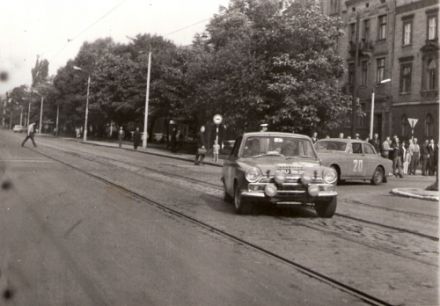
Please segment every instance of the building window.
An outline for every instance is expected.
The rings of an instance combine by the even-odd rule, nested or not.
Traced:
[[[333,14],[338,12],[338,7],[339,9],[338,5],[339,0],[331,0],[330,3],[330,13]]]
[[[378,17],[378,40],[384,40],[386,39],[387,23],[387,15],[383,15]]]
[[[408,20],[403,22],[403,46],[411,45],[412,41],[412,20]]]
[[[385,58],[381,58],[377,59],[377,65],[376,78],[376,82],[379,83],[383,80],[384,80],[385,72]]]
[[[366,41],[368,41],[370,36],[370,24],[369,19],[365,19],[363,22],[363,36],[362,38]]]
[[[405,138],[408,136],[410,128],[408,120],[406,115],[404,113],[401,118],[401,136]]]
[[[354,78],[355,68],[354,63],[350,63],[348,66],[348,82],[351,88],[354,84]]]
[[[425,119],[425,136],[426,138],[430,138],[433,137],[433,133],[434,129],[433,124],[433,118],[431,114],[428,114]]]
[[[438,19],[437,15],[430,15],[432,16],[428,16],[427,23],[427,28],[428,40],[436,40],[437,38],[438,32],[437,27],[438,29]]]
[[[428,91],[432,91],[437,89],[438,87],[438,68],[437,59],[435,58],[429,58],[425,61],[424,68],[424,72],[425,70],[423,77],[424,85],[424,89]]]
[[[368,61],[364,60],[366,61],[362,61],[361,66],[361,85],[367,85],[368,77]]]
[[[356,37],[355,39],[356,24],[355,23],[351,23],[350,26],[350,40],[351,42],[355,42]]]
[[[401,63],[400,78],[400,92],[401,94],[405,94],[411,92],[411,80],[412,68],[412,64],[410,63],[403,63],[402,65]]]

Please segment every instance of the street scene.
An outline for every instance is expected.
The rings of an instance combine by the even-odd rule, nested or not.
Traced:
[[[4,21],[12,30],[0,42],[5,48],[15,40],[18,46],[0,54],[0,305],[439,305],[439,153],[438,2],[429,0],[326,1],[312,0],[236,0],[188,1],[185,5],[173,0],[167,2],[127,0],[93,4],[85,14],[82,1],[62,7],[57,1],[0,4],[0,9],[10,15]],[[43,34],[40,42],[27,38]],[[24,24],[16,21],[26,15]]]

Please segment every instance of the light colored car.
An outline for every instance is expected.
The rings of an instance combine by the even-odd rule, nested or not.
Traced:
[[[315,143],[315,148],[323,165],[331,167],[337,171],[338,175],[338,181],[349,180],[367,180],[376,185],[386,182],[388,176],[392,175],[392,161],[384,158],[379,155],[371,144],[365,141],[352,139],[347,139],[332,138],[328,139],[321,139]]]
[[[26,130],[25,127],[24,127],[21,125],[14,125],[13,130],[12,128],[13,132],[20,133],[25,131]]]
[[[221,178],[224,186],[224,197],[226,201],[234,202],[236,212],[240,214],[249,213],[255,202],[261,200],[275,204],[292,204],[313,203],[318,216],[328,218],[334,215],[337,204],[337,196],[336,187],[337,173],[331,168],[322,166],[314,149],[311,139],[303,135],[289,133],[267,132],[256,132],[254,133],[246,133],[237,139],[229,156],[224,162]]]

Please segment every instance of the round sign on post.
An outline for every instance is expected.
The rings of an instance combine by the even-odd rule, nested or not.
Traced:
[[[216,125],[218,125],[222,123],[222,119],[223,119],[221,115],[220,114],[216,114],[215,116],[214,114],[213,121]]]

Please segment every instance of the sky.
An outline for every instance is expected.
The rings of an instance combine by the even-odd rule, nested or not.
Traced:
[[[210,18],[219,10],[220,6],[227,6],[230,0],[16,0],[12,1],[0,0],[0,7],[0,71],[8,71],[9,78],[7,82],[0,83],[0,95],[22,84],[30,85],[31,79],[31,70],[35,63],[37,55],[49,61],[49,71],[51,75],[56,74],[57,69],[65,65],[68,59],[74,58],[85,40],[90,42],[103,37],[111,37],[117,42],[125,43],[129,42],[129,38],[141,33],[148,33],[162,35],[179,45],[186,45],[191,43],[194,34],[203,31]]]

